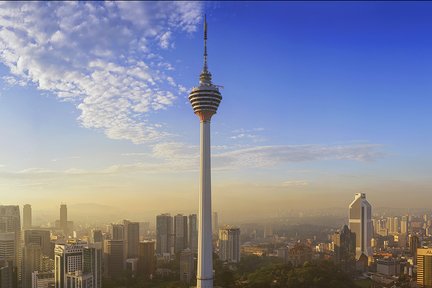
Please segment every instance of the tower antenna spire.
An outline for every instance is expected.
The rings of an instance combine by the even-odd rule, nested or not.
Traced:
[[[208,71],[207,58],[207,28],[206,13],[204,16],[204,65],[203,69],[205,73],[206,72]]]
[[[206,15],[204,15],[204,62],[203,69],[200,75],[200,83],[206,85],[212,85],[211,80],[211,74],[208,70],[207,57],[208,56],[207,51],[207,26]]]

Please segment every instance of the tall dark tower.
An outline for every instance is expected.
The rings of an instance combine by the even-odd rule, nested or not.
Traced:
[[[197,278],[197,288],[213,288],[212,244],[212,218],[211,195],[211,177],[210,142],[210,123],[212,116],[216,113],[222,97],[217,86],[211,83],[212,78],[211,74],[208,70],[207,59],[207,25],[206,18],[204,18],[204,63],[200,78],[199,86],[192,89],[189,95],[189,99],[195,114],[200,118],[200,174],[199,199],[198,257]]]
[[[65,236],[66,237],[68,237],[68,227],[67,212],[67,208],[66,204],[61,204],[60,209],[60,228],[62,229]]]

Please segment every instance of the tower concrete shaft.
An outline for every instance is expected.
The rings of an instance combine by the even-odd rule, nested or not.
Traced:
[[[222,97],[217,86],[212,84],[211,79],[211,74],[208,70],[207,61],[207,24],[205,19],[204,24],[204,64],[203,69],[200,75],[200,83],[198,87],[193,88],[189,95],[189,99],[195,114],[199,117],[200,121],[200,178],[199,189],[198,246],[197,288],[213,288],[213,270],[212,255],[213,251],[212,242],[212,218],[211,195],[211,182],[210,123],[212,117],[216,112]]]

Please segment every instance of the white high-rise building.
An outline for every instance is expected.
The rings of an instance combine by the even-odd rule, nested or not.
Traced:
[[[225,261],[231,263],[236,263],[240,262],[240,228],[233,228],[227,227],[219,230],[219,257],[221,261]]]
[[[200,118],[200,154],[199,209],[198,250],[197,279],[197,288],[213,288],[213,265],[212,224],[211,186],[210,129],[210,122],[213,115],[215,114],[222,99],[218,86],[212,83],[212,74],[208,71],[207,60],[207,23],[204,19],[204,63],[200,78],[199,86],[192,89],[189,95],[189,99],[195,114]]]
[[[362,254],[368,257],[372,255],[371,241],[372,237],[372,215],[371,206],[366,199],[366,193],[356,193],[354,201],[349,205],[349,226],[350,230],[356,234],[356,259],[359,259]]]

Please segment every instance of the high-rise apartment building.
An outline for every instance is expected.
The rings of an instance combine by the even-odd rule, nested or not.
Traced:
[[[124,229],[124,235],[125,255],[126,259],[133,258],[138,258],[139,254],[139,231],[139,222],[131,222],[126,220],[125,219],[123,223]]]
[[[100,288],[102,284],[101,278],[102,268],[102,259],[101,244],[89,244],[78,242],[73,243],[59,244],[55,245],[55,288],[74,288],[78,287],[85,288]]]
[[[152,275],[154,275],[156,268],[155,247],[155,242],[153,241],[145,241],[139,243],[139,254],[138,269],[140,274],[143,275],[148,278]]]
[[[32,226],[32,209],[30,204],[25,204],[23,207],[23,230],[30,229]]]
[[[68,221],[67,209],[67,205],[65,204],[61,204],[60,207],[60,228],[63,232],[66,238],[67,237],[69,236]]]
[[[189,226],[188,233],[188,242],[189,242],[188,246],[191,250],[192,252],[196,254],[197,253],[198,245],[198,234],[197,215],[195,214],[191,214],[190,216],[189,214],[188,225]]]
[[[169,254],[173,254],[173,217],[169,214],[161,214],[156,217],[156,252],[158,255]]]
[[[181,215],[183,214],[179,214],[175,216],[174,217],[174,233],[175,253],[178,253],[187,248],[188,244],[188,220],[187,216]]]
[[[218,239],[219,247],[219,257],[221,261],[232,263],[238,263],[240,260],[240,228],[235,228],[227,227],[219,229],[219,241]]]
[[[417,260],[417,285],[420,287],[427,288],[431,288],[432,286],[432,248],[418,248],[416,252],[417,256],[416,258]]]
[[[372,256],[371,240],[372,238],[372,209],[370,204],[366,199],[366,193],[356,193],[354,201],[349,205],[349,227],[351,232],[355,233],[356,237],[356,259],[358,260],[362,254],[368,257]]]

